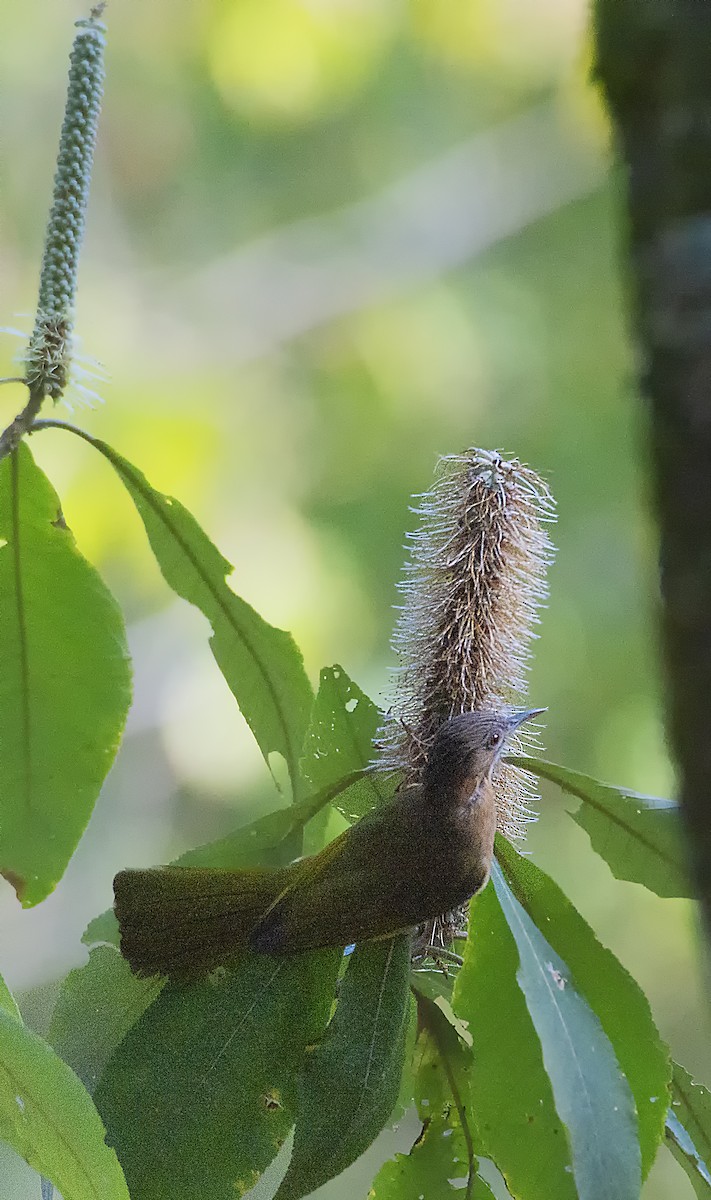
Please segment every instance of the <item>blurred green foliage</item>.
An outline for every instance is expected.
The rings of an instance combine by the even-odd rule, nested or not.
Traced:
[[[595,159],[608,136],[598,102],[587,83],[586,12],[581,0],[463,4],[438,0],[153,0],[149,5],[110,5],[107,90],[80,282],[78,323],[85,353],[105,363],[111,383],[92,383],[106,403],[74,417],[144,469],[152,484],[185,502],[236,568],[232,584],[266,619],[293,631],[313,683],[322,664],[334,661],[387,704],[390,633],[411,495],[428,487],[437,455],[475,445],[503,447],[548,478],[559,504],[558,553],[532,674],[531,701],[549,706],[546,752],[554,760],[643,792],[669,794],[674,782],[663,740],[655,604],[655,534],[647,508],[643,412],[635,397],[620,268],[620,197],[615,172],[578,176],[581,150]],[[99,567],[127,613],[137,672],[136,703],[126,742],[85,842],[56,894],[21,925],[8,887],[0,897],[10,983],[36,987],[77,961],[80,929],[108,901],[115,868],[165,859],[273,806],[270,776],[211,658],[200,621],[176,606],[149,554],[138,519],[101,458],[62,434],[36,437],[32,451],[54,482],[80,547]],[[74,19],[84,14],[77,0],[6,0],[0,20],[0,106],[3,116],[0,210],[1,322],[29,331],[34,296]],[[529,847],[648,991],[663,1036],[697,1075],[711,1074],[690,904],[656,899],[611,878],[550,788]],[[495,209],[475,202],[494,170],[481,142],[543,103],[547,115],[527,152],[534,161],[555,133],[561,177],[574,183],[537,203],[526,162],[501,158],[530,205],[502,238]],[[428,180],[442,176],[461,146],[471,149],[473,166],[458,211],[465,228],[432,208]],[[673,1164],[661,1162],[646,1187],[645,1200],[686,1195],[687,1182]],[[424,211],[422,239],[395,239],[401,195]],[[10,419],[22,402],[19,388],[0,392],[0,417]],[[0,373],[11,373],[17,339],[0,338]],[[468,205],[485,251],[466,244]],[[27,1012],[42,1024],[42,995],[27,998]],[[362,226],[351,205],[371,202]],[[346,1181],[330,1185],[330,1198],[348,1194]],[[426,243],[429,267],[414,270]]]

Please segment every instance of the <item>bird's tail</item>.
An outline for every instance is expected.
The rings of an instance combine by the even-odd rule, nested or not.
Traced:
[[[143,870],[123,870],[114,879],[115,910],[121,932],[121,953],[138,976],[162,974],[180,980],[195,979],[232,960],[247,946],[249,936],[260,918],[286,887],[290,876],[290,868],[232,870],[195,867],[163,867]]]

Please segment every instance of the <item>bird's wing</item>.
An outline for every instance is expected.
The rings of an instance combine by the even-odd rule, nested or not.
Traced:
[[[304,888],[311,889],[315,881],[325,873],[330,876],[331,866],[339,861],[352,833],[352,829],[346,829],[328,844],[318,853],[291,864],[295,869],[284,887],[264,911],[260,919],[260,923],[285,901],[300,893]]]
[[[346,854],[349,872],[367,868],[371,862],[375,847],[382,852],[387,833],[393,824],[392,817],[396,808],[396,802],[392,801],[380,808],[372,810],[336,837],[319,852],[296,862],[291,867],[295,867],[283,889],[265,911],[265,917],[288,897],[293,898],[305,889],[310,890],[317,880],[327,886],[342,874],[341,858]]]
[[[352,864],[343,862],[344,869],[337,876],[315,878],[308,890],[292,889],[260,920],[250,940],[254,948],[269,953],[293,953],[328,946],[342,946],[358,941],[385,937],[416,924],[421,914],[412,910],[407,898],[385,883],[382,868],[352,870]]]
[[[420,919],[417,874],[402,873],[402,862],[407,832],[407,824],[395,817],[389,805],[386,820],[379,821],[377,812],[353,826],[312,859],[306,860],[294,881],[287,884],[259,921],[250,939],[253,948],[269,953],[294,952],[331,945],[344,945],[357,940],[384,936],[415,924]]]

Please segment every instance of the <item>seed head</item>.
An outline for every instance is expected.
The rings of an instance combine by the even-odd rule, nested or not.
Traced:
[[[547,486],[538,475],[515,459],[506,462],[499,453],[472,448],[464,454],[440,459],[434,485],[416,510],[421,527],[411,537],[411,556],[401,588],[404,598],[393,641],[400,663],[395,701],[381,738],[380,767],[404,771],[406,783],[417,782],[438,726],[453,715],[481,707],[504,708],[522,703],[531,644],[539,609],[546,597],[546,570],[553,554],[545,523],[554,520],[554,504]],[[522,836],[535,794],[533,776],[502,762],[495,777],[499,829],[509,837]]]

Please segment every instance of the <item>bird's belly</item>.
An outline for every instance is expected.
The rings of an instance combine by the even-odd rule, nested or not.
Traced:
[[[434,836],[413,838],[410,859],[410,878],[416,891],[427,896],[434,905],[436,896],[440,911],[462,905],[485,886],[489,879],[493,845],[493,833],[484,846],[481,837],[472,836],[471,823],[467,814],[458,814],[448,821],[443,821],[436,830]],[[402,872],[402,862],[393,865],[398,874]]]

